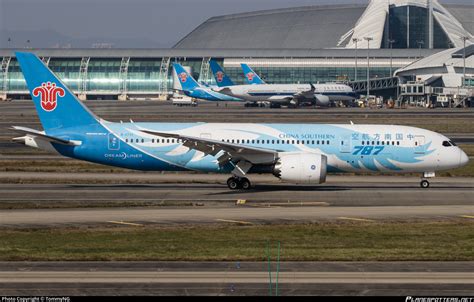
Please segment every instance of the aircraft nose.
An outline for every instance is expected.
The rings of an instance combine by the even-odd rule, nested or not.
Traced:
[[[462,166],[466,165],[469,161],[469,159],[467,155],[463,150],[459,149],[460,153],[460,156],[459,165]]]

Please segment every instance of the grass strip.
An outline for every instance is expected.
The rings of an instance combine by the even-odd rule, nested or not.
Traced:
[[[128,227],[122,226],[94,228],[63,228],[41,229],[0,229],[0,260],[13,261],[36,261],[63,260],[70,261],[89,260],[93,261],[132,260],[205,261],[235,260],[264,261],[267,240],[275,247],[281,242],[281,261],[393,261],[404,260],[421,261],[425,260],[452,261],[474,261],[474,220],[463,218],[458,220],[449,220],[430,222],[419,221],[405,222],[357,222],[337,221],[307,224],[267,225],[250,225],[228,224],[189,226],[156,226]]]

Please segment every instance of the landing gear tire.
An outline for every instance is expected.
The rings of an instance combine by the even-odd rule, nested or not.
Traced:
[[[240,179],[240,185],[241,189],[245,190],[249,190],[251,188],[251,184],[249,180],[247,178],[244,178]]]
[[[431,185],[430,184],[428,180],[422,180],[420,183],[420,187],[423,188],[427,188]]]
[[[230,177],[227,181],[228,188],[232,190],[236,190],[240,188],[241,185],[238,179],[234,177]]]

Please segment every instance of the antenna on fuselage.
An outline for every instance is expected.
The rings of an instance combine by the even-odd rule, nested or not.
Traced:
[[[351,120],[350,119],[350,124],[353,125],[354,125],[353,121]]]

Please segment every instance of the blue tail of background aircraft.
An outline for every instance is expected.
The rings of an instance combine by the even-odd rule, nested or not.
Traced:
[[[98,118],[78,100],[74,94],[65,86],[37,56],[31,53],[26,53],[16,52],[16,57],[19,63],[34,103],[40,120],[46,133],[54,132],[56,129],[98,124]]]
[[[215,79],[218,87],[233,86],[234,84],[231,79],[227,76],[221,67],[216,61],[212,60],[210,60],[210,66]]]
[[[245,79],[248,84],[265,84],[265,82],[259,77],[257,73],[256,73],[246,64],[242,63],[241,66],[242,69],[244,74]]]
[[[173,68],[174,66],[179,81],[183,90],[186,91],[192,90],[200,86],[200,84],[185,70],[181,64],[177,63],[173,63]]]

